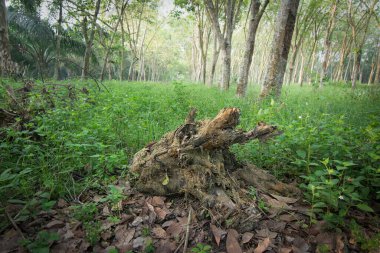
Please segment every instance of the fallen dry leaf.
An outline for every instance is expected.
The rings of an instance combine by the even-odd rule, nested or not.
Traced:
[[[280,248],[279,251],[279,253],[289,253],[293,250],[290,248]]]
[[[344,241],[343,243],[342,235],[337,235],[336,240],[336,252],[339,253],[344,253]]]
[[[252,238],[254,234],[249,232],[247,232],[243,234],[242,239],[242,244],[248,243]]]
[[[45,226],[45,227],[49,229],[53,228],[57,228],[64,227],[64,225],[65,225],[63,221],[59,220],[54,220],[50,222]]]
[[[175,251],[177,247],[175,243],[169,240],[160,240],[160,242],[159,242],[155,252],[164,253],[171,253]]]
[[[164,209],[165,208],[155,207],[154,210],[157,215],[159,219],[159,220],[163,220],[167,217],[166,216],[169,212]]]
[[[232,229],[229,229],[227,234],[227,238],[226,245],[227,253],[241,253],[243,252],[238,242],[237,237],[238,239],[238,234],[236,230]]]
[[[167,238],[168,235],[167,234],[165,230],[161,227],[158,226],[152,229],[153,237],[161,239],[163,239]]]
[[[165,204],[164,200],[166,199],[164,197],[154,196],[151,201],[151,204],[156,207],[163,207]]]
[[[121,251],[122,251],[126,248],[127,248],[133,238],[135,234],[135,228],[129,229],[128,230],[127,226],[119,225],[121,226],[116,227],[115,232],[115,242],[116,240],[115,246]]]
[[[278,233],[270,231],[268,228],[263,228],[265,229],[257,230],[256,232],[256,236],[262,238],[267,238],[267,237],[271,239],[273,239],[277,237]]]
[[[210,226],[212,232],[214,236],[214,238],[218,246],[219,246],[222,235],[223,237],[226,233],[227,232],[219,228],[212,224]]]
[[[174,220],[169,220],[165,222],[162,224],[163,229],[164,228],[169,227],[169,226],[177,221]]]
[[[294,253],[306,253],[309,248],[309,246],[304,239],[300,237],[296,237],[293,242],[292,248],[293,252]]]
[[[265,240],[260,241],[257,247],[255,248],[254,253],[261,253],[265,251],[267,249],[270,244],[270,238],[266,237],[268,238],[263,239]]]
[[[298,201],[298,199],[287,197],[281,196],[274,194],[269,194],[273,197],[279,201],[289,204],[292,204]]]
[[[180,234],[184,229],[183,225],[179,222],[174,222],[176,223],[172,223],[166,230],[166,232],[169,236],[173,237],[181,235]]]

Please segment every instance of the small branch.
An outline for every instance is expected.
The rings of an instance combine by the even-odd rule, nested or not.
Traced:
[[[186,232],[184,244],[183,253],[186,253],[187,249],[189,236],[190,224],[191,220],[192,208],[190,207],[186,228]]]
[[[10,221],[12,225],[24,240],[26,239],[24,235],[21,230],[13,219],[7,211],[5,210],[6,215],[9,220]]]

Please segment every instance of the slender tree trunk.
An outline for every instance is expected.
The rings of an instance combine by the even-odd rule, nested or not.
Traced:
[[[299,0],[282,0],[280,9],[278,13],[275,33],[273,39],[269,62],[265,79],[260,96],[265,97],[269,95],[280,95],[289,52],[291,42],[299,4]]]
[[[242,62],[241,65],[238,83],[237,86],[236,95],[239,97],[244,97],[246,94],[248,80],[249,72],[252,60],[255,44],[255,40],[258,26],[260,22],[262,16],[270,0],[266,0],[260,10],[260,5],[261,5],[259,0],[251,0],[250,7],[250,16],[248,36],[246,42],[246,44]]]
[[[234,1],[236,0],[227,0],[225,8],[226,8],[225,22],[226,30],[226,34],[227,35],[223,36],[218,19],[218,14],[217,9],[212,0],[204,0],[205,6],[213,26],[214,31],[217,35],[223,56],[222,63],[222,68],[223,70],[221,88],[223,90],[228,90],[230,85],[231,67],[231,44],[232,36],[236,20],[239,13],[240,7],[243,0]]]
[[[59,5],[59,15],[57,28],[57,32],[56,51],[56,59],[54,71],[54,79],[59,80],[61,79],[60,71],[61,59],[61,46],[62,28],[62,22],[63,0],[60,0]]]
[[[358,75],[360,72],[361,66],[361,59],[362,53],[360,48],[359,50],[354,52],[354,60],[353,67],[351,75],[351,85],[353,89],[356,88],[356,82],[358,79]]]
[[[95,33],[96,27],[96,23],[100,8],[100,4],[101,0],[97,0],[95,8],[95,11],[94,16],[92,20],[92,24],[91,26],[92,28],[89,39],[86,44],[86,46],[84,58],[84,65],[82,70],[82,74],[81,78],[82,80],[87,78],[88,77],[90,61],[90,57],[92,53],[93,40],[94,40]]]
[[[373,78],[375,70],[375,67],[374,56],[371,63],[371,68],[369,77],[368,81],[368,85],[371,85],[373,82]]]
[[[351,61],[353,57],[354,56],[350,55],[347,63],[346,69],[344,75],[344,81],[346,82],[348,78],[349,66],[350,68]]]
[[[7,9],[7,8],[5,4],[5,0],[0,0],[0,57],[1,55],[0,64],[0,74],[5,76],[8,63],[9,62],[11,58],[10,49],[9,37],[8,32]]]
[[[302,88],[303,84],[304,68],[304,54],[302,48],[301,51],[301,63],[299,75],[298,83]]]
[[[330,17],[327,28],[326,35],[324,42],[324,56],[320,78],[320,82],[319,86],[323,88],[323,80],[325,79],[329,60],[331,44],[331,39],[334,28],[335,23],[336,11],[339,0],[335,0],[332,5],[330,11]]]
[[[340,53],[340,57],[338,66],[337,71],[335,78],[335,81],[339,81],[343,79],[343,77],[344,61],[346,57],[347,51],[347,32],[345,35],[342,43],[342,47]]]
[[[378,48],[377,60],[376,67],[377,65],[376,69],[376,73],[374,81],[374,84],[380,84],[380,45],[379,43]]]
[[[120,67],[119,80],[122,81],[123,79],[124,66],[125,48],[125,39],[124,22],[124,15],[121,15],[121,34],[121,56]]]
[[[217,36],[214,31],[214,38],[213,55],[211,69],[210,77],[209,82],[209,87],[211,87],[212,86],[214,82],[214,78],[215,74],[216,66],[219,56],[220,50],[220,46],[218,44],[218,40]]]
[[[101,72],[100,79],[102,81],[104,80],[104,76],[106,68],[108,61],[109,54],[110,54],[114,39],[117,32],[118,27],[120,23],[125,10],[128,3],[128,1],[124,3],[121,8],[121,14],[120,14],[114,29],[113,32],[110,42],[106,50],[104,61]]]

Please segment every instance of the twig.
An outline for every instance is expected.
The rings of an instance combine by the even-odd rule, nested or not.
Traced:
[[[9,220],[13,226],[20,235],[24,240],[26,239],[24,235],[21,230],[16,223],[12,218],[9,213],[5,210],[6,215]]]
[[[186,232],[184,244],[183,251],[183,253],[186,253],[188,244],[189,233],[190,227],[191,218],[192,210],[191,206],[190,206],[188,218],[186,228]]]

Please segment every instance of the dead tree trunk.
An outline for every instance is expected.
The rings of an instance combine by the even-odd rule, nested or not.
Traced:
[[[227,108],[220,111],[218,115],[212,120],[195,121],[196,110],[193,108],[186,119],[185,123],[172,132],[167,133],[161,140],[149,144],[135,155],[131,167],[131,171],[140,175],[135,187],[142,192],[159,195],[190,194],[202,202],[211,206],[218,204],[234,210],[244,202],[244,193],[240,190],[242,186],[252,185],[260,190],[268,192],[280,192],[284,194],[299,194],[295,187],[284,184],[278,181],[272,176],[264,171],[259,169],[254,166],[240,163],[236,160],[234,154],[229,151],[229,146],[238,143],[242,144],[254,139],[265,140],[281,133],[275,127],[261,122],[253,129],[249,131],[238,130],[234,129],[239,124],[240,110],[236,108]]]

